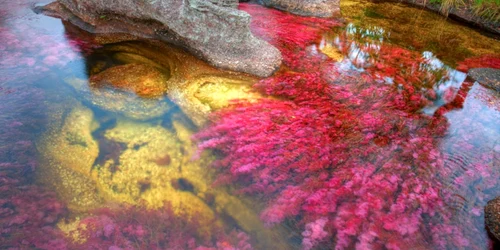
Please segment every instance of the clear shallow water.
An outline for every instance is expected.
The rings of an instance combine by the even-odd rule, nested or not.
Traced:
[[[95,37],[59,20],[32,14],[29,3],[3,3],[0,35],[1,139],[0,157],[2,184],[2,247],[41,248],[194,248],[198,246],[269,249],[308,248],[419,248],[487,248],[491,245],[484,227],[482,210],[485,203],[499,194],[500,106],[498,94],[466,79],[464,60],[471,57],[493,54],[478,61],[486,65],[493,64],[499,53],[498,42],[426,12],[396,4],[343,2],[346,25],[336,20],[324,21],[296,17],[250,5],[241,6],[254,16],[253,31],[283,51],[286,65],[274,76],[251,87],[258,79],[215,69],[175,48],[150,41],[123,42],[104,45],[117,37]],[[248,100],[224,110],[230,99]],[[204,149],[216,149],[200,154],[196,150],[197,143]],[[452,49],[447,47],[450,36],[454,37]]]

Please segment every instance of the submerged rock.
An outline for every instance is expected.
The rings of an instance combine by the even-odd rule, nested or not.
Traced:
[[[307,16],[326,17],[332,17],[340,12],[340,0],[262,0],[264,5],[272,7],[299,15]]]
[[[167,91],[168,72],[164,73],[153,67],[142,64],[131,63],[129,64],[112,67],[102,72],[92,76],[89,80],[92,87],[98,87],[109,86],[127,91],[133,92],[142,97],[157,97],[166,93]]]
[[[475,68],[469,70],[468,75],[470,77],[481,84],[498,92],[500,92],[500,71],[499,69],[487,68]]]
[[[165,203],[170,205],[173,213],[178,215],[183,214],[196,219],[200,224],[200,232],[206,235],[212,234],[205,229],[226,226],[232,227],[234,222],[247,233],[257,236],[263,249],[268,248],[277,249],[284,244],[283,239],[284,232],[279,229],[267,229],[260,220],[258,214],[238,198],[229,194],[225,189],[213,186],[213,169],[207,167],[213,159],[211,155],[204,155],[193,161],[193,156],[196,152],[196,148],[191,139],[193,132],[180,122],[174,121],[170,130],[158,125],[139,123],[132,121],[119,120],[115,127],[106,131],[104,135],[107,140],[114,141],[126,145],[118,159],[109,159],[101,165],[96,165],[92,171],[92,178],[97,182],[99,190],[106,201],[119,204],[144,205],[150,209],[158,209],[163,207]]]
[[[40,168],[37,172],[37,178],[41,183],[50,187],[57,192],[60,198],[68,203],[68,207],[72,210],[85,210],[93,208],[99,205],[102,201],[96,189],[96,183],[90,179],[90,173],[95,160],[99,153],[98,145],[91,135],[92,130],[98,126],[93,119],[93,114],[91,110],[73,102],[69,103],[61,103],[51,114],[52,121],[47,132],[41,138],[37,145],[41,160]],[[71,106],[76,105],[73,109],[68,109],[65,105]]]
[[[139,120],[144,120],[153,119],[162,116],[170,110],[171,106],[166,98],[161,97],[148,99],[139,97],[132,93],[122,92],[112,89],[100,88],[98,89],[89,87],[89,81],[79,78],[70,78],[64,80],[70,85],[81,95],[84,100],[101,109],[116,113],[121,114],[127,117]]]
[[[169,204],[175,214],[185,214],[196,219],[200,224],[202,232],[213,223],[221,225],[217,220],[213,210],[196,194],[206,189],[207,171],[185,157],[185,149],[183,144],[174,133],[160,126],[129,121],[119,120],[116,127],[106,131],[104,135],[107,140],[114,141],[125,145],[118,159],[109,159],[101,165],[96,165],[92,172],[92,176],[98,184],[98,188],[107,202],[123,203],[133,205],[139,205],[143,204],[152,209],[157,209],[163,207],[165,203]],[[180,181],[192,188],[184,189],[175,185]]]
[[[500,197],[498,197],[488,202],[485,208],[485,222],[487,227],[492,234],[499,240],[500,240]]]
[[[135,0],[127,0],[110,3],[104,0],[59,0],[39,9],[42,13],[68,21],[91,33],[126,33],[145,38],[156,38],[182,46],[215,66],[231,70],[244,72],[264,77],[272,74],[281,65],[281,55],[279,51],[268,43],[253,36],[249,29],[250,17],[247,13],[236,9],[237,0],[157,0],[153,1]]]
[[[264,97],[252,88],[250,83],[255,81],[251,78],[243,76],[229,75],[200,75],[172,88],[169,94],[173,101],[180,106],[196,125],[203,126],[207,120],[208,115],[214,111],[228,106],[232,100],[239,100],[254,101]]]
[[[234,99],[256,100],[263,97],[251,87],[258,79],[245,74],[219,70],[175,47],[157,42],[149,42],[135,41],[109,44],[98,50],[87,61],[87,71],[90,76],[89,83],[82,79],[70,79],[66,81],[75,88],[88,101],[102,109],[120,113],[127,117],[140,120],[145,120],[161,116],[169,110],[169,102],[165,96],[171,101],[178,105],[182,110],[196,125],[201,126],[205,123],[210,112],[227,106]],[[109,85],[115,89],[108,89]]]

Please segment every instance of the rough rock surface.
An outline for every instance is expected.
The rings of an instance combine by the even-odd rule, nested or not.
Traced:
[[[497,91],[498,92],[500,92],[500,70],[491,68],[475,68],[469,70],[468,75],[473,79],[486,87],[490,88]]]
[[[262,0],[262,3],[267,6],[290,12],[299,15],[307,16],[326,17],[332,17],[340,12],[340,0]]]
[[[263,77],[271,75],[281,64],[281,55],[279,51],[268,43],[253,36],[249,29],[250,15],[236,9],[237,0],[127,0],[110,2],[105,0],[59,0],[36,10],[42,13],[68,21],[91,33],[126,33],[145,38],[154,38],[180,45],[215,66],[231,70],[244,72]]]
[[[500,197],[498,197],[488,202],[485,208],[485,221],[486,225],[491,233],[499,240],[500,240]]]

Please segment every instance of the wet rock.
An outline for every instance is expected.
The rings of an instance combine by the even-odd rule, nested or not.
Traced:
[[[131,92],[143,97],[157,97],[161,96],[167,92],[167,84],[169,72],[162,72],[157,68],[142,64],[130,63],[132,64],[121,65],[110,68],[93,76],[89,79],[91,87],[98,87],[109,86]]]
[[[485,222],[487,227],[492,234],[499,240],[500,240],[500,197],[498,197],[488,202],[485,208]]]
[[[299,15],[307,16],[326,17],[332,17],[340,12],[340,0],[262,0],[264,5],[286,11]]]
[[[202,126],[207,120],[208,114],[216,110],[227,106],[234,99],[256,100],[263,97],[251,87],[258,79],[249,75],[216,69],[182,50],[169,45],[151,42],[133,41],[106,45],[91,56],[87,66],[90,76],[90,85],[95,87],[89,88],[84,80],[73,79],[68,82],[78,91],[83,93],[84,98],[102,109],[121,113],[130,118],[142,120],[160,116],[169,110],[168,101],[164,98],[137,98],[137,95],[161,96],[166,95],[168,99],[178,105],[187,116],[198,126]],[[109,84],[134,94],[128,94],[105,88]],[[96,78],[100,82],[105,84],[96,84]],[[126,77],[120,72],[128,72]]]
[[[167,99],[163,97],[146,99],[147,98],[142,98],[133,93],[121,92],[113,89],[101,88],[92,88],[87,80],[78,78],[69,78],[64,80],[75,89],[81,95],[85,102],[88,102],[101,109],[120,114],[133,119],[142,120],[146,120],[156,118],[162,116],[170,110],[171,106]]]
[[[60,0],[38,9],[42,13],[68,21],[83,29],[93,33],[126,33],[145,38],[156,38],[182,46],[211,64],[226,69],[244,72],[264,77],[272,74],[281,65],[281,55],[279,51],[268,43],[253,36],[249,30],[250,16],[246,13],[236,9],[237,1],[233,0],[129,0],[110,3],[105,0]]]
[[[250,83],[254,82],[253,79],[244,76],[226,75],[202,75],[192,78],[180,85],[173,87],[169,94],[173,101],[180,106],[183,110],[192,120],[197,126],[203,126],[207,120],[208,115],[212,112],[227,106],[230,104],[231,100],[240,100],[255,101],[262,97],[259,93],[252,89]]]
[[[487,68],[475,68],[469,70],[468,75],[470,77],[484,86],[500,92],[500,71],[499,69]]]

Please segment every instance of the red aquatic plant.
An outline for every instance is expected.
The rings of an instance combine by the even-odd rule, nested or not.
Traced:
[[[13,180],[10,181],[3,177],[0,184],[2,189],[8,189],[0,191],[0,233],[2,240],[0,244],[1,248],[34,249],[66,249],[66,241],[62,234],[55,226],[57,222],[65,213],[65,209],[62,203],[57,200],[54,194],[43,190],[35,186],[23,186],[19,187],[11,186]]]
[[[239,5],[239,9],[248,12],[252,17],[250,28],[253,34],[267,41],[271,44],[279,48],[282,54],[284,64],[296,70],[308,70],[314,65],[323,62],[325,58],[319,60],[309,55],[307,47],[321,40],[322,33],[334,27],[342,25],[339,21],[334,19],[326,19],[310,17],[303,17],[253,4],[243,3]],[[314,47],[309,48],[314,50]]]
[[[253,248],[248,242],[249,238],[244,233],[234,231],[227,235],[222,231],[213,230],[211,239],[205,236],[196,237],[200,232],[200,227],[194,219],[187,220],[187,216],[174,214],[167,204],[165,207],[157,210],[153,210],[136,207],[128,207],[118,210],[102,209],[95,211],[95,215],[85,218],[79,222],[78,228],[71,233],[84,241],[77,241],[73,243],[75,249],[190,249],[235,249],[248,250]]]
[[[298,53],[303,60],[284,60],[292,69],[299,71],[306,70],[311,73],[285,72],[261,81],[254,86],[264,93],[276,97],[253,103],[237,101],[229,108],[219,111],[212,115],[213,124],[196,135],[200,150],[212,149],[221,157],[213,164],[219,171],[217,183],[238,183],[242,193],[263,195],[268,201],[260,217],[269,225],[294,221],[303,229],[302,248],[309,249],[322,244],[340,249],[356,247],[361,249],[372,248],[404,249],[419,246],[423,248],[453,248],[472,247],[482,240],[476,222],[469,221],[464,228],[447,204],[455,197],[449,183],[451,172],[447,165],[448,155],[439,149],[442,138],[446,136],[449,125],[445,116],[446,111],[463,108],[471,84],[465,84],[456,91],[455,86],[438,86],[448,81],[450,68],[434,66],[440,64],[432,56],[386,44],[369,46],[357,56],[365,56],[362,61],[350,60],[361,72],[339,70],[339,66],[304,46],[297,46],[290,51],[285,40],[269,39],[271,32],[253,27],[254,32],[278,47],[287,58],[287,53]],[[254,18],[252,22],[260,25],[273,21],[263,20],[259,7],[243,5],[242,9],[253,8],[250,12]],[[421,110],[432,102],[442,102],[442,108],[432,116],[421,114]],[[478,161],[491,167],[491,159]],[[280,29],[288,29],[285,21]],[[480,178],[485,178],[487,172],[483,171]],[[471,212],[479,213],[476,206]],[[499,186],[495,181],[492,187]]]
[[[44,123],[45,118],[40,108],[44,97],[43,92],[34,88],[28,89],[18,86],[14,88],[5,87],[0,94],[1,101],[0,128],[0,238],[0,248],[35,249],[64,249],[66,245],[61,233],[54,227],[59,218],[63,217],[66,212],[63,204],[59,202],[54,194],[32,184],[33,175],[37,165],[35,142],[35,133]]]
[[[16,20],[11,22],[8,26],[0,24],[0,73],[0,83],[10,82],[45,73],[51,69],[63,67],[75,60],[82,58],[82,54],[86,53],[100,46],[93,41],[89,40],[84,40],[73,35],[73,28],[68,26],[67,35],[56,33],[55,35],[53,30],[47,30],[41,27],[37,24],[36,20],[42,18],[51,19],[48,17],[36,16],[29,8],[31,1],[24,0],[5,8],[19,8],[27,20]],[[22,14],[12,14],[17,11],[13,9],[11,15],[17,16]]]
[[[453,224],[450,217],[441,209],[444,205],[438,175],[442,164],[441,155],[436,148],[435,136],[442,136],[447,127],[446,120],[441,117],[429,117],[398,110],[399,94],[390,86],[363,81],[369,77],[344,77],[342,85],[330,85],[318,74],[286,73],[260,82],[257,86],[267,93],[281,97],[287,100],[268,100],[257,103],[235,103],[233,108],[221,111],[215,115],[215,124],[195,136],[200,140],[199,149],[215,149],[223,155],[214,165],[221,170],[219,182],[236,181],[244,186],[240,190],[247,193],[265,193],[270,200],[268,206],[262,213],[262,219],[270,225],[298,216],[302,218],[300,222],[305,228],[303,246],[308,249],[322,240],[335,242],[336,248],[376,246],[391,248],[406,248],[418,240],[429,246],[436,244],[441,247],[468,246],[467,240],[438,241],[450,235],[443,230],[452,231],[459,239],[461,233]]]
[[[457,70],[463,71],[464,72],[468,72],[469,69],[474,68],[491,68],[500,69],[500,55],[484,55],[482,56],[474,57],[463,60],[465,61],[460,62],[457,68]]]

